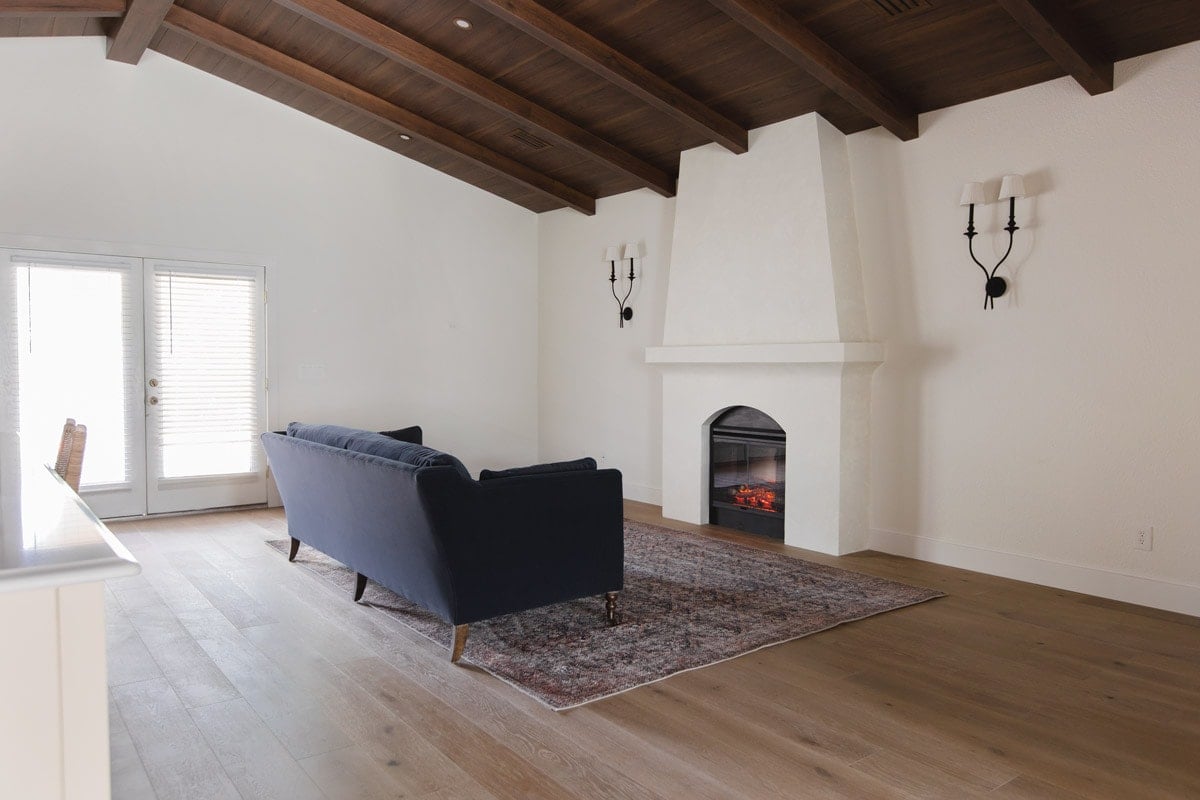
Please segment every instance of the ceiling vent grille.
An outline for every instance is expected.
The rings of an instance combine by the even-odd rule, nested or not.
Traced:
[[[906,13],[930,8],[933,4],[928,0],[863,0],[869,5],[890,17],[895,17]]]
[[[531,149],[540,150],[549,146],[548,142],[525,130],[518,129],[511,134],[512,138]]]

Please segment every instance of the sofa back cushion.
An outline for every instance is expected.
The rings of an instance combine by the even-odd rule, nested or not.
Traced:
[[[396,440],[417,444],[423,444],[423,432],[421,426],[411,426],[405,428],[389,431],[381,431],[378,433]]]
[[[288,435],[330,446],[376,456],[418,467],[431,466],[452,466],[465,477],[470,477],[464,465],[454,456],[414,443],[393,438],[391,435],[333,425],[308,424],[293,422],[288,425]],[[421,429],[417,428],[418,436]]]
[[[588,470],[594,470],[598,467],[594,458],[586,457],[571,461],[548,463],[502,470],[482,470],[479,477],[479,481],[503,478],[531,475]]]
[[[343,426],[324,424],[309,424],[298,422],[292,422],[287,425],[286,435],[336,447],[346,448],[351,439],[368,431]],[[422,444],[422,430],[420,426],[411,426],[405,428],[389,431],[381,431],[380,434],[394,440],[418,444]]]

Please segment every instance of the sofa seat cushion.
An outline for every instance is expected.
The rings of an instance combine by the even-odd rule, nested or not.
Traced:
[[[288,425],[288,435],[330,446],[385,458],[415,467],[436,466],[452,466],[469,480],[469,474],[463,464],[454,456],[422,445],[396,439],[390,435],[333,425],[308,424],[293,422]]]
[[[570,461],[548,463],[500,470],[482,470],[479,477],[479,481],[522,476],[588,470],[594,470],[598,467],[594,458],[586,457]]]

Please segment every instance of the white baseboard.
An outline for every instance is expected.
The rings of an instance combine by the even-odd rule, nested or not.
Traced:
[[[623,494],[625,499],[661,506],[662,504],[662,493],[660,488],[646,486],[625,482],[623,485]]]
[[[873,550],[1002,577],[1200,617],[1200,585],[1177,583],[1022,555],[891,531],[871,529],[868,547]]]

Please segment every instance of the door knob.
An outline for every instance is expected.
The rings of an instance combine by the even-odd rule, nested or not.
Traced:
[[[157,379],[153,378],[148,381],[148,385],[151,387],[156,387],[159,385],[159,381]]]
[[[148,403],[151,405],[157,405],[159,402],[159,398],[155,396],[150,396],[148,399]]]

